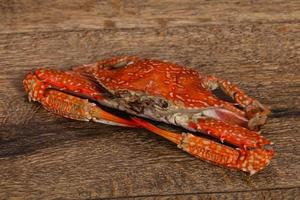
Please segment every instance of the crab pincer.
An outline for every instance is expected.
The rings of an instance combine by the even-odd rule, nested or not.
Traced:
[[[247,172],[252,175],[265,168],[270,162],[275,152],[271,150],[261,149],[255,149],[242,151],[204,138],[198,137],[190,133],[183,133],[179,134],[169,131],[161,129],[144,120],[137,118],[132,118],[136,123],[152,132],[157,134],[174,143],[181,149],[194,156],[208,162],[212,162],[218,165]]]
[[[54,70],[42,69],[38,69],[34,74],[30,73],[26,75],[23,84],[30,100],[37,101],[41,103],[45,109],[51,112],[62,116],[68,118],[81,121],[88,121],[93,120],[93,121],[111,125],[133,127],[137,127],[132,121],[116,116],[102,109],[94,103],[91,102],[87,99],[80,98],[79,96],[92,97],[90,98],[103,99],[102,95],[93,84],[93,83],[78,76],[68,75],[67,76],[62,72]],[[75,93],[79,92],[77,88],[75,88],[80,86],[80,93],[77,97]],[[68,92],[72,93],[73,95],[69,94]]]

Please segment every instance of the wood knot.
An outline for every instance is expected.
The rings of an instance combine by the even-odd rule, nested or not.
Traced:
[[[116,28],[116,23],[114,21],[110,20],[104,20],[103,26],[105,27],[103,28],[112,29]]]
[[[167,28],[168,20],[163,18],[159,18],[158,17],[157,22],[159,25],[160,26],[159,31],[159,36],[165,36],[167,31]]]

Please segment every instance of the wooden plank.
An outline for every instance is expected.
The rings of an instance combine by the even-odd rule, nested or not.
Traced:
[[[300,151],[297,147],[299,143],[300,119],[300,72],[299,1],[276,1],[276,6],[270,1],[217,1],[184,1],[101,1],[46,1],[18,0],[9,2],[0,0],[0,172],[0,199],[17,198],[35,199],[40,198],[54,199],[63,197],[67,199],[134,198],[156,199],[167,198],[189,199],[224,198],[291,198],[299,196],[300,178]],[[264,135],[275,143],[276,156],[269,167],[261,173],[251,177],[242,173],[216,167],[194,158],[178,149],[171,143],[146,131],[121,128],[92,123],[76,122],[50,114],[36,104],[27,102],[21,81],[26,73],[37,66],[45,66],[61,69],[84,63],[89,63],[115,55],[127,55],[132,54],[150,58],[164,59],[197,68],[206,73],[218,75],[238,83],[250,94],[270,106],[274,112],[263,131]]]
[[[155,29],[147,29],[87,31],[56,32],[48,33],[4,34],[0,35],[0,65],[5,67],[0,67],[0,81],[2,93],[8,93],[12,95],[22,94],[21,80],[28,71],[39,66],[44,66],[62,69],[67,69],[72,66],[84,63],[89,63],[115,55],[124,55],[133,54],[150,58],[165,59],[182,64],[198,68],[205,73],[218,75],[238,83],[248,92],[254,96],[259,98],[267,104],[272,105],[273,109],[278,111],[288,109],[292,112],[299,112],[300,99],[299,90],[300,78],[299,63],[300,53],[299,49],[300,41],[298,36],[300,28],[299,24],[277,24],[273,25],[212,25],[201,27],[169,28],[166,36],[158,36]]]
[[[1,142],[1,189],[4,196],[21,197],[25,195],[29,198],[41,197],[46,198],[64,197],[75,198],[80,194],[90,194],[96,198],[129,196],[207,192],[215,193],[224,191],[228,192],[262,189],[267,190],[275,187],[299,187],[299,151],[297,147],[299,130],[299,110],[295,109],[299,104],[299,91],[298,50],[299,42],[297,36],[298,24],[273,24],[271,25],[210,25],[204,28],[200,27],[168,28],[166,36],[159,36],[155,29],[148,29],[88,31],[73,31],[67,32],[4,34],[0,35],[1,52],[0,57],[1,66],[0,70],[1,98],[1,118],[2,126],[0,130]],[[267,137],[274,141],[277,154],[270,167],[260,174],[249,178],[244,174],[209,165],[184,153],[168,142],[143,130],[132,130],[90,123],[75,122],[55,116],[26,101],[21,81],[25,73],[36,66],[41,65],[63,69],[73,65],[92,62],[100,58],[111,56],[112,52],[116,55],[127,54],[137,54],[147,57],[172,60],[179,63],[197,67],[208,73],[213,73],[237,82],[242,81],[242,87],[271,106],[276,112],[264,129]],[[202,40],[210,36],[212,40]],[[194,37],[186,38],[187,33]],[[129,35],[133,36],[131,40],[127,39]],[[285,34],[279,34],[283,29]],[[245,33],[248,37],[245,41]]]
[[[165,140],[144,130],[134,130],[82,122],[80,123],[64,120],[59,123],[42,124],[26,126],[17,125],[1,128],[0,190],[0,198],[10,197],[19,198],[26,196],[30,199],[39,198],[53,199],[63,197],[73,199],[80,195],[88,194],[95,198],[181,194],[190,193],[213,193],[258,190],[268,190],[279,188],[299,187],[300,183],[299,167],[300,163],[300,150],[296,147],[299,142],[300,118],[274,118],[267,124],[265,135],[273,141],[277,154],[270,166],[260,173],[250,177],[242,173],[214,166],[199,160],[179,150],[176,146]]]
[[[223,199],[229,200],[230,199],[236,200],[237,199],[244,199],[242,200],[251,199],[283,199],[292,200],[297,199],[300,195],[300,188],[293,188],[289,189],[285,189],[263,190],[249,191],[245,192],[223,193],[203,194],[173,195],[164,196],[140,197],[134,197],[129,199],[153,200],[163,200],[171,199],[190,200],[214,199],[222,200]],[[115,198],[118,199],[123,199],[121,198]]]
[[[217,1],[208,1],[202,0],[196,1],[190,0],[182,1],[178,0],[158,1],[149,0],[145,1],[119,1],[115,0],[105,1],[95,1],[73,0],[72,2],[63,0],[47,1],[25,0],[16,0],[12,1],[0,0],[0,33],[28,32],[41,31],[66,30],[98,29],[133,28],[145,28],[154,27],[162,29],[162,35],[165,32],[164,27],[191,26],[197,26],[205,24],[220,24],[245,23],[298,23],[300,19],[300,6],[299,1],[287,1],[283,0],[269,1],[237,1],[233,0]]]

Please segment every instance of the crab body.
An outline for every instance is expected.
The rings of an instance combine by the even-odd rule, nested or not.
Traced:
[[[30,99],[40,102],[47,110],[66,117],[78,120],[93,121],[115,125],[134,127],[138,126],[143,127],[166,138],[175,143],[184,150],[204,160],[213,162],[219,165],[246,171],[252,174],[264,168],[270,161],[273,155],[273,151],[264,149],[264,145],[272,144],[255,130],[265,123],[269,110],[256,100],[248,96],[235,85],[225,80],[219,79],[213,76],[207,76],[193,69],[167,62],[140,58],[131,56],[113,58],[88,65],[76,67],[69,71],[60,71],[49,69],[39,69],[27,75],[24,81],[24,85]],[[132,115],[179,126],[193,132],[200,132],[220,140],[221,144],[208,139],[197,137],[189,133],[177,134],[160,129],[139,118],[124,119],[104,111],[98,105],[108,107],[127,112]],[[218,88],[233,99],[235,103],[228,102],[217,97],[212,91]],[[225,146],[223,142],[229,143],[239,149]]]

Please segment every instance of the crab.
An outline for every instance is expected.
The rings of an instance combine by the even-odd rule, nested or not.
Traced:
[[[64,117],[84,121],[91,121],[113,125],[137,128],[144,128],[163,137],[176,144],[179,148],[200,159],[220,166],[243,171],[253,174],[264,169],[270,162],[275,153],[270,147],[273,143],[261,135],[259,130],[261,126],[265,124],[270,110],[258,101],[248,95],[236,85],[226,80],[204,74],[195,69],[164,61],[146,59],[133,56],[122,56],[104,60],[91,64],[78,66],[66,71],[62,71],[46,68],[40,68],[27,74],[23,82],[25,89],[28,94],[29,100],[38,101],[46,110]],[[163,129],[156,125],[151,121],[157,121],[185,128],[185,132],[180,133]],[[229,97],[231,101],[220,98],[214,91],[218,88]],[[118,116],[104,107],[115,109],[127,114]]]

